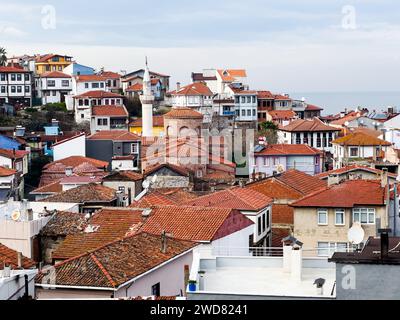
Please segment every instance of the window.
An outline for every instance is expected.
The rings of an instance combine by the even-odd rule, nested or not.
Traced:
[[[16,93],[16,86],[11,86],[11,93]]]
[[[317,133],[317,145],[316,143],[317,148],[320,148],[321,146],[321,134],[319,133]]]
[[[246,110],[242,110],[242,115],[243,117],[246,116]]]
[[[269,159],[270,158],[266,157],[264,159],[264,166],[269,166]]]
[[[159,297],[160,295],[160,283],[156,283],[158,284],[153,285],[151,289],[151,295],[154,296]]]
[[[100,84],[101,89],[102,88],[104,88],[104,83],[102,81]]]
[[[62,66],[59,66],[58,69],[60,71],[62,71]]]
[[[1,93],[6,93],[6,87],[5,86],[1,86]]]
[[[359,222],[362,224],[375,224],[375,209],[373,208],[354,208],[353,211],[353,222]]]
[[[336,209],[335,212],[335,225],[344,225],[345,223],[345,210],[343,209]]]
[[[99,118],[97,122],[99,126],[107,126],[108,124],[108,119],[106,118]]]
[[[109,99],[105,99],[105,105],[109,105]]]
[[[69,80],[62,80],[62,86],[64,87],[68,87],[69,85]]]
[[[317,248],[318,256],[323,256],[328,257],[333,255],[333,253],[338,252],[347,252],[349,247],[348,243],[342,242],[318,242]]]
[[[350,157],[358,157],[359,153],[359,149],[356,147],[350,147]]]
[[[92,88],[96,89],[99,88],[99,83],[92,83]]]
[[[89,84],[87,83],[85,83],[85,88],[88,89],[89,88]]]
[[[0,79],[1,81],[5,81],[6,79],[6,74],[5,73],[1,73],[0,75]]]
[[[55,87],[55,80],[47,80],[47,86],[50,87]]]
[[[328,225],[328,213],[326,209],[318,209],[318,225]]]
[[[22,75],[21,74],[17,74],[17,81],[22,81]]]
[[[251,97],[249,95],[247,98],[247,103],[251,103]]]
[[[83,119],[84,118],[84,114],[82,112],[81,114],[81,119]]]
[[[11,74],[11,81],[15,81],[16,79],[16,75],[15,74]]]
[[[258,217],[258,235],[260,236],[262,233],[262,218],[260,217]]]
[[[251,117],[249,116],[251,116],[251,111],[249,108],[247,111],[247,116]]]
[[[264,233],[266,230],[266,215],[265,212],[262,216],[262,229]]]
[[[253,117],[256,116],[256,111],[257,110],[253,109]]]
[[[25,81],[30,81],[30,75],[29,74],[25,74],[24,77]]]
[[[268,229],[270,226],[270,212],[271,211],[267,210],[266,219],[266,223]]]
[[[138,154],[139,152],[139,144],[137,143],[132,143],[131,146],[131,153],[134,154]]]
[[[118,189],[120,191],[124,193],[125,193],[125,187],[123,186],[119,186]]]
[[[83,100],[81,99],[78,100],[78,105],[81,106],[83,106]]]
[[[252,103],[256,103],[256,97],[254,95],[252,98]]]
[[[241,103],[245,103],[246,99],[246,97],[241,97]]]
[[[300,133],[296,133],[296,144],[301,144],[301,137]]]

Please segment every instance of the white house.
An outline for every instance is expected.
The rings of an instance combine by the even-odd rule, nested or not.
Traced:
[[[124,105],[110,105],[106,106],[92,106],[91,121],[90,125],[92,134],[98,131],[107,130],[123,130],[128,128],[128,124],[129,114],[127,110]]]
[[[71,93],[72,89],[72,78],[70,75],[57,71],[42,74],[39,78],[36,79],[36,88],[39,98],[42,98],[42,104],[53,103],[65,102],[65,97]]]
[[[56,161],[73,156],[77,156],[86,157],[86,137],[85,133],[81,133],[68,139],[63,140],[52,145],[53,153],[53,161]]]
[[[245,90],[231,86],[228,88],[234,97],[235,105],[236,121],[257,121],[258,117],[257,109],[258,105],[257,97],[258,93],[257,91]]]
[[[391,145],[390,142],[374,137],[362,132],[355,132],[332,141],[333,149],[333,158],[334,170],[352,164],[358,164],[366,162],[381,160],[385,159],[385,154]]]
[[[19,104],[28,107],[32,106],[32,81],[33,83],[32,73],[23,69],[12,67],[0,67],[0,104],[7,103],[13,105]]]

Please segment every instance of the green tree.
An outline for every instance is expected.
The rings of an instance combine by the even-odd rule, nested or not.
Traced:
[[[257,139],[261,137],[265,137],[268,144],[276,144],[278,140],[278,136],[277,132],[279,128],[279,126],[274,123],[270,121],[265,121],[267,122],[264,122],[259,125],[259,129]]]
[[[5,66],[7,61],[7,53],[5,48],[4,47],[0,47],[0,66]]]

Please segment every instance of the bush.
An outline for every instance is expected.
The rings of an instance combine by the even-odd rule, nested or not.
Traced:
[[[43,108],[43,110],[48,111],[63,112],[67,112],[66,104],[64,103],[47,103]]]
[[[35,108],[27,108],[26,107],[25,112],[30,113],[34,113],[39,111]]]

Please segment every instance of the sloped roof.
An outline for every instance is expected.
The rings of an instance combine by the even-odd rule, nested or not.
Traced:
[[[256,191],[274,199],[299,199],[304,195],[300,191],[293,188],[280,181],[275,178],[270,178],[264,180],[258,181],[250,184],[245,187],[255,191]]]
[[[258,93],[258,99],[274,99],[274,95],[269,91],[265,91],[266,90],[262,91],[257,91]]]
[[[5,168],[7,167],[0,166],[0,177],[6,177],[14,175],[17,171],[13,169]]]
[[[143,175],[139,173],[132,171],[115,171],[117,172],[113,172],[103,178],[103,181],[138,181],[143,179]]]
[[[54,182],[35,189],[31,192],[29,193],[33,195],[38,194],[53,194],[62,192],[63,187],[62,186],[60,183],[60,180],[58,180]]]
[[[313,132],[334,131],[340,131],[340,129],[324,124],[322,121],[317,118],[314,118],[311,120],[298,119],[293,121],[288,125],[280,128],[280,130],[284,131],[293,132]]]
[[[25,156],[29,154],[29,152],[27,151],[18,150],[0,149],[0,156],[2,156],[11,159],[21,159]]]
[[[89,91],[79,95],[74,96],[74,98],[122,98],[125,96],[111,92],[109,92],[101,90],[96,90],[98,91]]]
[[[11,266],[15,270],[18,266],[18,252],[0,243],[0,270],[3,270],[4,266],[4,265]],[[22,268],[27,269],[33,268],[36,266],[36,262],[24,256],[22,258]]]
[[[326,207],[347,208],[351,208],[357,205],[374,205],[383,206],[385,201],[385,188],[382,188],[380,180],[349,180],[336,185],[334,185],[310,194],[299,200],[291,204],[293,207]]]
[[[308,155],[313,156],[318,155],[322,153],[321,151],[315,148],[302,144],[276,144],[274,145],[267,145],[263,150],[259,152],[255,152],[255,156],[263,155],[270,156],[274,156],[279,155],[283,156],[288,155]]]
[[[305,111],[320,111],[324,109],[320,107],[315,105],[309,104],[308,103],[305,109]]]
[[[181,90],[176,91],[172,94],[176,95],[189,96],[213,96],[213,92],[208,88],[208,86],[200,82],[195,82],[197,83],[190,84],[179,89]]]
[[[293,169],[291,169],[286,171],[280,175],[276,177],[279,181],[297,190],[305,195],[322,188],[326,186],[326,182],[322,181],[316,177],[312,176],[300,171]]]
[[[62,72],[56,71],[50,71],[52,72],[47,72],[40,75],[41,78],[72,78],[71,76]]]
[[[155,189],[148,192],[139,200],[137,201],[133,201],[129,207],[134,208],[140,208],[144,209],[154,207],[152,206],[167,205],[165,206],[171,205],[175,205],[175,202],[167,196],[166,196],[159,192]]]
[[[247,77],[247,75],[246,70],[242,69],[219,69],[217,71],[221,78],[224,82],[232,82],[239,78]]]
[[[54,202],[77,203],[102,202],[108,203],[116,199],[115,190],[98,184],[91,183],[74,188],[46,198],[41,201],[48,202]]]
[[[156,127],[164,127],[164,116],[162,115],[154,115],[153,118],[153,126]],[[131,127],[142,127],[142,118],[139,118],[134,120],[128,125]]]
[[[108,166],[108,162],[103,161],[87,157],[79,156],[71,156],[66,158],[52,162],[44,166],[44,169],[48,169],[54,165],[57,164],[61,164],[65,166],[72,167],[76,167],[81,164],[85,163],[89,163],[96,167],[97,168],[103,168]]]
[[[5,66],[0,66],[0,72],[3,73],[28,73],[30,72],[21,68]]]
[[[69,212],[56,212],[48,222],[43,228],[40,233],[42,235],[51,237],[56,236],[65,236],[74,234],[82,232],[86,227],[88,223],[85,217],[85,214],[81,213]]]
[[[231,228],[228,232],[231,234],[247,227],[254,223],[239,212],[232,209],[226,208],[201,207],[185,206],[169,206],[153,208],[150,216],[144,224],[141,230],[148,233],[159,235],[164,231],[171,234],[174,238],[183,240],[194,241],[212,241],[222,237],[219,233],[220,229],[230,216],[235,216],[236,224],[230,223]],[[196,223],[193,222],[195,218]]]
[[[106,105],[100,105],[102,106],[97,105],[92,107],[92,115],[95,116],[121,116],[128,117],[128,112],[125,107],[126,106]]]
[[[78,75],[80,76],[76,76],[77,83],[78,82],[84,82],[101,81],[106,81],[107,79],[101,75]]]
[[[332,140],[332,144],[337,144],[347,146],[388,146],[392,145],[390,142],[383,140],[380,139],[362,132],[355,132],[357,133],[352,133],[343,137],[341,137],[333,141]]]
[[[181,119],[192,119],[190,118],[198,119],[202,119],[203,115],[200,113],[188,107],[175,107],[177,108],[172,108],[168,113],[164,115],[164,118]]]
[[[115,241],[97,249],[60,263],[54,266],[57,276],[55,285],[111,288],[115,288],[136,277],[158,266],[179,255],[192,249],[196,244],[190,242],[173,239],[168,239],[166,253],[162,253],[160,249],[160,237],[144,233],[140,233],[120,240]],[[36,278],[36,283],[40,284],[45,274],[41,272]]]
[[[91,232],[85,232],[85,229],[68,235],[66,238],[53,254],[53,259],[61,260],[62,259],[68,259],[76,256],[96,249],[110,242],[123,238],[131,233],[135,232],[140,228],[142,221],[142,212],[143,211],[125,208],[104,208],[93,215],[87,222],[85,226],[89,226],[98,227],[97,231]]]
[[[227,208],[250,211],[258,211],[265,208],[272,203],[273,200],[269,197],[256,191],[240,187],[236,187],[220,191],[207,195],[196,198],[185,203],[186,205],[210,207]]]
[[[315,176],[321,179],[327,179],[329,175],[334,174],[342,174],[349,173],[355,171],[364,171],[372,173],[378,175],[382,174],[383,171],[381,170],[366,166],[358,165],[349,165],[351,166],[347,166],[334,170],[332,170],[321,173]],[[392,173],[388,172],[388,176],[389,176],[393,178],[397,178],[397,174]]]
[[[107,79],[120,79],[121,77],[121,75],[115,72],[108,71],[104,71],[100,73],[100,77],[101,76]]]
[[[131,132],[124,130],[104,130],[95,133],[87,138],[89,140],[104,140],[123,141],[140,141],[141,139],[139,136]]]
[[[272,118],[274,120],[281,120],[281,119],[285,120],[294,119],[296,116],[295,112],[291,110],[275,110],[271,111],[268,111],[268,113]]]

